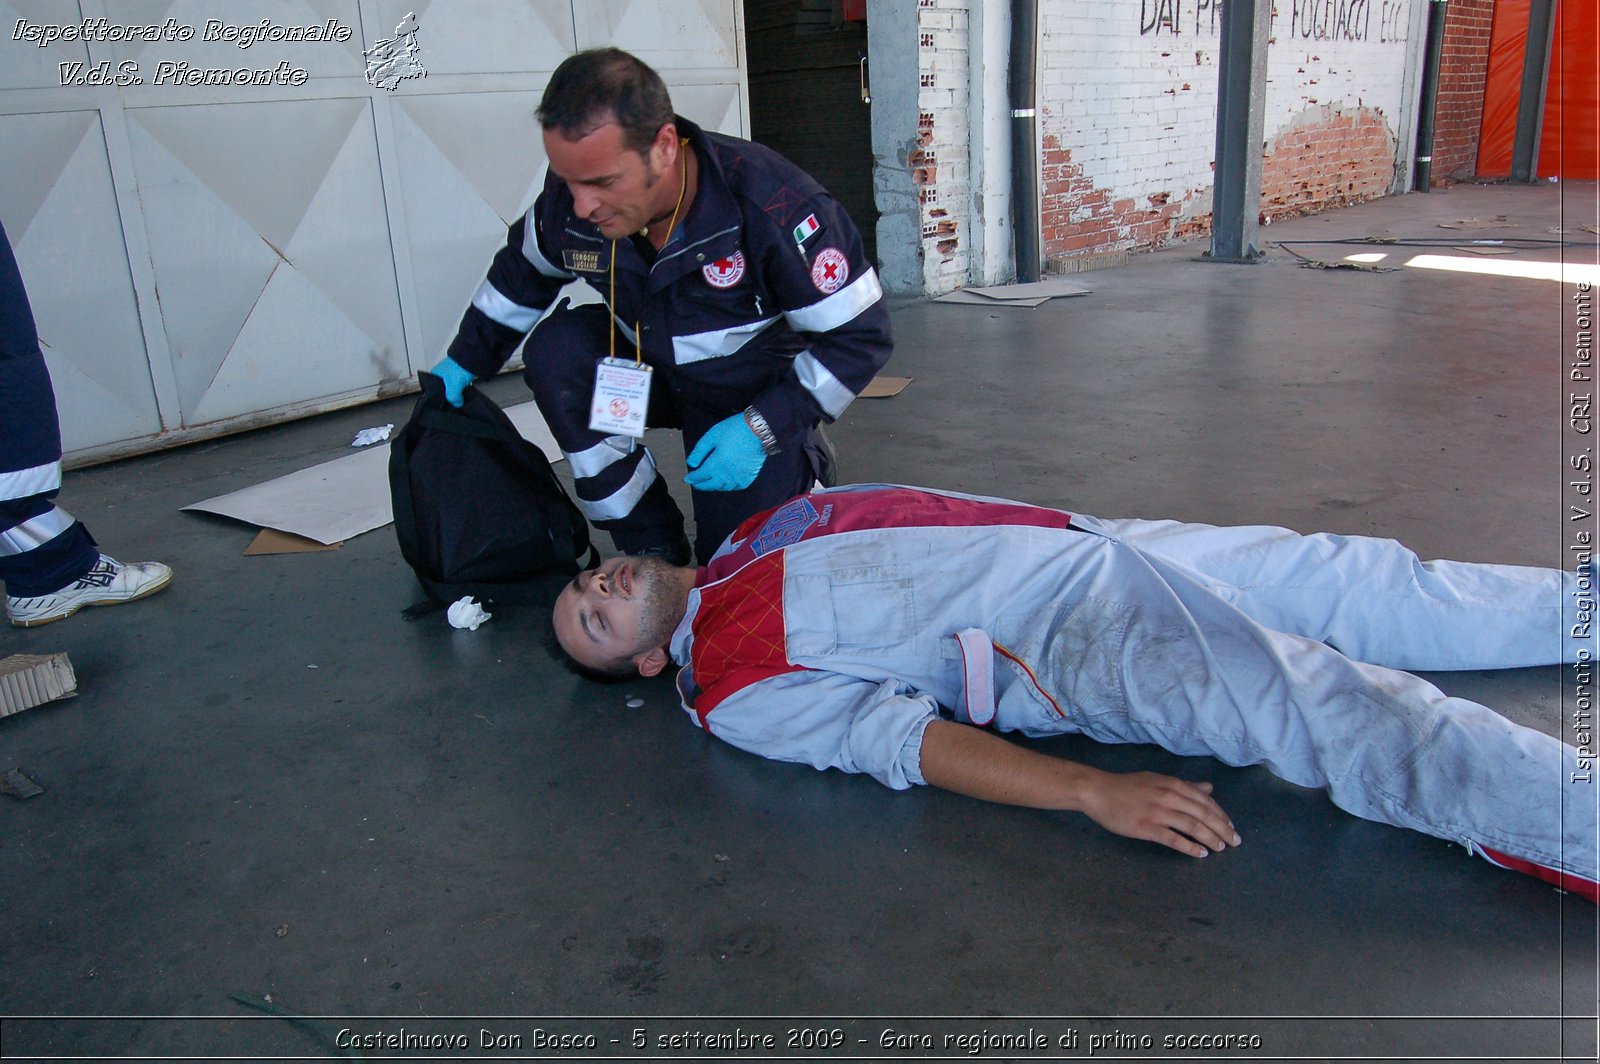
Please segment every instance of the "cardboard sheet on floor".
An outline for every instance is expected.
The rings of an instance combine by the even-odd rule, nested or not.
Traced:
[[[214,513],[266,528],[274,529],[330,546],[393,521],[388,476],[389,447],[373,446],[356,453],[246,488],[189,505],[182,509]],[[506,413],[523,437],[540,447],[553,462],[562,458],[549,430],[532,401],[506,408]]]
[[[913,378],[884,376],[874,377],[859,394],[859,398],[888,398],[900,394],[911,382]]]
[[[972,293],[965,290],[957,290],[936,298],[935,303],[974,305],[989,307],[1035,308],[1049,301],[1049,297],[1020,298],[1016,299],[996,299]]]
[[[330,544],[326,544],[301,536],[271,528],[263,528],[243,553],[247,556],[269,555],[295,553],[322,552],[336,550],[342,545],[342,541]]]
[[[1037,282],[1002,286],[974,287],[959,289],[936,298],[935,302],[991,306],[1036,307],[1052,299],[1090,294],[1091,289],[1060,279],[1050,279]]]

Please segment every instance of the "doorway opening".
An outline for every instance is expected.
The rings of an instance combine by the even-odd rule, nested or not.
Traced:
[[[860,231],[868,260],[878,264],[876,233],[878,218],[873,191],[873,163],[865,3],[842,0],[744,0],[752,139],[779,152],[815,178],[844,207]]]

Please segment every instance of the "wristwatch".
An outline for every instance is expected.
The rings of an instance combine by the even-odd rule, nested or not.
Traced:
[[[765,454],[770,456],[778,452],[779,448],[777,439],[766,419],[754,406],[746,408],[743,414],[746,423],[758,439]]]

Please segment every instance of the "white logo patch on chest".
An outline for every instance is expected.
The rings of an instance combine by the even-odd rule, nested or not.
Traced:
[[[741,252],[735,252],[732,256],[704,266],[702,272],[708,284],[716,288],[725,289],[734,286],[742,279],[746,270],[745,259]]]

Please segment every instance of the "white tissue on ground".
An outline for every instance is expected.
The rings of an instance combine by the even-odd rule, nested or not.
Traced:
[[[490,619],[492,615],[488,613],[471,596],[466,596],[451,604],[447,611],[447,619],[454,628],[471,630],[475,631],[481,624]]]
[[[356,435],[351,445],[353,447],[363,447],[387,440],[394,426],[391,424],[360,430]]]

